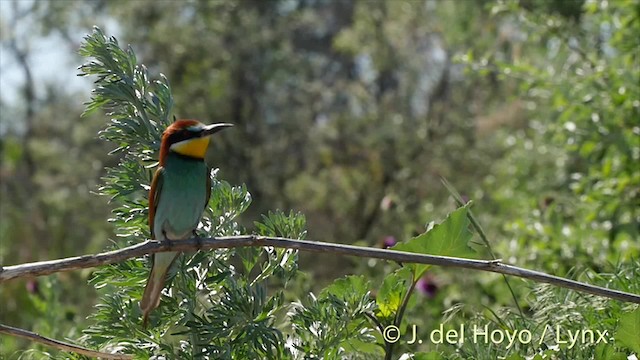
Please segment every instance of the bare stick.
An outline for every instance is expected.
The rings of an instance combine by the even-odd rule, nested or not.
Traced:
[[[105,253],[9,266],[0,269],[0,282],[26,276],[40,276],[65,271],[93,267],[115,263],[131,258],[164,251],[192,251],[200,249],[210,249],[244,247],[268,246],[297,249],[302,251],[335,254],[358,257],[382,259],[405,263],[419,263],[440,266],[464,268],[491,272],[515,276],[587,293],[622,301],[640,304],[640,295],[609,289],[506,264],[498,260],[479,260],[403,252],[393,250],[372,248],[349,245],[253,235],[236,236],[159,242],[150,240],[136,245]]]
[[[92,350],[42,336],[38,334],[29,331],[0,324],[0,332],[14,336],[23,338],[49,346],[64,351],[71,352],[96,358],[109,359],[132,359],[132,355],[105,353]]]

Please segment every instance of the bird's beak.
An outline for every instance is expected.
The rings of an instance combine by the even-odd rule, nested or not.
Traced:
[[[226,128],[232,127],[235,125],[228,123],[215,123],[217,124],[213,124],[204,126],[201,132],[201,137],[208,136]]]

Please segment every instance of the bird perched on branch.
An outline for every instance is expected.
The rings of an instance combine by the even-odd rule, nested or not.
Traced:
[[[211,187],[211,180],[208,167],[204,159],[212,134],[234,125],[225,123],[205,125],[195,120],[178,120],[169,126],[163,133],[160,150],[159,165],[152,182],[149,197],[149,224],[152,238],[158,240],[178,240],[192,237],[210,197]],[[152,269],[148,279],[140,305],[143,315],[143,325],[146,326],[150,312],[158,307],[166,275],[178,252],[163,252],[152,255]]]

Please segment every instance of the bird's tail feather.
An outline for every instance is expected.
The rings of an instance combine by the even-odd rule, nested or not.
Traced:
[[[143,326],[146,327],[149,315],[152,310],[158,307],[165,282],[167,273],[173,261],[177,256],[177,252],[154,253],[153,266],[150,274],[140,303],[140,307],[143,313]]]

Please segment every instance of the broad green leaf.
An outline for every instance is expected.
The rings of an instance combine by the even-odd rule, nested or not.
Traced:
[[[624,353],[617,351],[613,344],[607,344],[601,343],[596,346],[594,353],[594,360],[625,360],[628,358]]]
[[[342,342],[340,345],[342,347],[347,351],[356,353],[361,355],[366,354],[378,356],[381,359],[384,355],[384,349],[380,345],[373,342],[366,342],[356,338],[351,338],[353,339],[348,339]]]
[[[434,351],[431,352],[423,353],[418,353],[414,354],[411,358],[413,360],[440,360],[445,358],[439,353]]]
[[[363,276],[350,275],[336,280],[331,284],[322,290],[320,294],[321,297],[325,297],[329,294],[332,294],[339,298],[345,299],[351,297],[355,294],[363,295],[370,291],[370,285],[368,280]]]
[[[394,318],[398,310],[402,303],[403,298],[407,288],[411,269],[408,267],[404,267],[397,270],[385,278],[376,296],[376,302],[378,306],[378,318],[385,319]]]
[[[467,244],[473,236],[469,228],[470,222],[467,215],[469,203],[450,213],[444,221],[424,233],[413,238],[406,242],[399,243],[392,248],[394,250],[433,255],[439,255],[457,257],[472,257],[474,253],[472,249]],[[414,271],[415,279],[420,278],[429,267],[429,265],[417,264],[411,264],[410,266]]]
[[[513,354],[506,358],[506,360],[521,360],[525,359],[522,355],[518,354]]]
[[[615,334],[615,339],[617,344],[627,347],[636,353],[640,353],[640,307],[634,311],[626,314],[621,318],[619,327]]]

